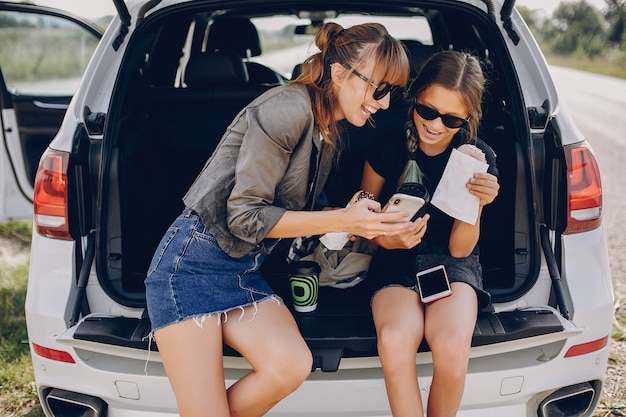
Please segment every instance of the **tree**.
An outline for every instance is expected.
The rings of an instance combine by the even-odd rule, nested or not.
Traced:
[[[605,47],[606,39],[606,34],[604,18],[596,8],[588,3],[584,0],[579,0],[575,2],[561,2],[555,10],[552,16],[552,24],[549,30],[550,32],[546,38],[550,40],[551,49],[558,54],[582,54],[593,58],[594,57],[601,54]]]
[[[525,6],[516,6],[516,8],[531,31],[536,36],[539,27],[538,20],[536,16],[536,10],[532,10]]]
[[[626,43],[626,0],[605,0],[607,8],[605,14],[606,21],[609,23],[608,35],[607,36],[608,41],[623,48]]]

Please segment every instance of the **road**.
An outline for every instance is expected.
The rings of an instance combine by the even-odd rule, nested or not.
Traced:
[[[603,188],[603,216],[609,249],[611,270],[617,292],[623,297],[626,295],[626,200],[623,196],[626,191],[626,177],[624,173],[626,162],[626,93],[626,80],[609,77],[558,67],[550,67],[561,98],[574,119],[577,126],[592,146],[600,166]]]

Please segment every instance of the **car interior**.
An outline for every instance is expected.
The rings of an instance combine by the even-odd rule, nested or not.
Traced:
[[[132,307],[145,307],[143,281],[155,248],[164,232],[183,207],[181,199],[215,148],[225,130],[239,110],[265,90],[287,82],[292,76],[253,60],[263,55],[258,31],[249,8],[244,16],[233,10],[216,12],[199,10],[169,20],[166,13],[140,28],[148,34],[128,45],[124,75],[118,80],[119,90],[129,92],[113,99],[109,116],[122,121],[108,134],[118,137],[103,144],[112,157],[103,171],[111,173],[102,202],[102,217],[108,226],[97,236],[101,255],[96,258],[102,287],[114,300]],[[515,300],[531,286],[538,270],[530,242],[536,237],[529,221],[532,203],[527,196],[526,162],[519,118],[525,114],[513,68],[499,32],[494,29],[486,12],[475,12],[473,19],[453,8],[410,10],[411,15],[419,14],[428,24],[432,35],[432,45],[410,38],[402,39],[411,57],[413,77],[425,58],[436,50],[449,49],[472,51],[481,57],[488,81],[484,102],[480,136],[496,151],[501,189],[496,201],[484,209],[480,244],[485,286],[491,293],[494,303]],[[318,310],[296,318],[309,343],[341,332],[341,347],[349,351],[351,336],[359,336],[361,340],[353,353],[363,350],[362,340],[369,339],[367,351],[375,350],[375,338],[368,299],[360,295],[359,285],[350,289],[321,288]],[[346,125],[342,156],[324,189],[330,207],[343,207],[358,188],[367,149],[373,140],[405,122],[408,108],[398,100],[389,109],[375,114],[374,125],[357,128]],[[264,271],[270,283],[285,300],[289,299],[285,255],[290,241],[283,241],[267,261]],[[351,15],[367,21],[361,10],[331,9],[331,16]],[[294,37],[308,28],[286,27]],[[319,25],[321,21],[310,19],[307,27]],[[276,14],[293,15],[293,10],[283,10]],[[382,10],[370,10],[371,15],[386,12]],[[391,10],[390,15],[399,15],[401,11]]]

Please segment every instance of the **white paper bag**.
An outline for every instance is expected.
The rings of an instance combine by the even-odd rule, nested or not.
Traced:
[[[488,169],[488,164],[453,149],[440,181],[435,191],[431,201],[432,204],[447,214],[466,223],[475,224],[478,218],[479,204],[479,198],[470,194],[466,186],[471,177],[476,173],[485,173]]]

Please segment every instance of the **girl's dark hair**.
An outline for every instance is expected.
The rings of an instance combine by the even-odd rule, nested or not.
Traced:
[[[406,50],[403,44],[391,36],[383,25],[375,23],[367,23],[353,26],[346,29],[336,23],[330,22],[323,25],[316,34],[315,42],[320,51],[307,58],[302,65],[301,74],[291,83],[307,85],[313,104],[313,113],[325,142],[335,145],[340,133],[334,116],[337,100],[330,74],[332,64],[339,63],[354,69],[359,66],[373,61],[375,63],[372,81],[377,82],[383,81],[404,87],[408,81],[410,68]]]
[[[469,112],[469,122],[467,126],[467,141],[477,136],[479,126],[482,115],[482,110],[481,106],[485,83],[485,79],[479,59],[473,55],[465,52],[451,51],[442,51],[436,53],[426,60],[416,78],[410,86],[407,96],[412,105],[431,84],[438,84],[448,89],[458,91],[462,97]],[[412,109],[408,118],[412,120]]]

